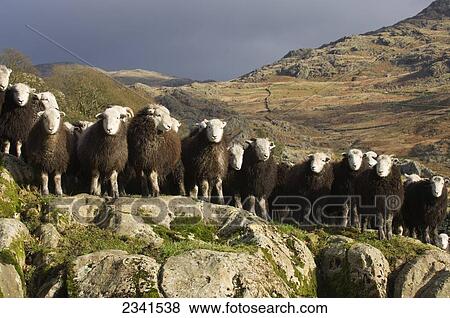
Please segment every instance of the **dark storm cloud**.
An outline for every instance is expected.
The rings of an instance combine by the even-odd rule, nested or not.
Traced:
[[[25,28],[24,24],[30,24],[95,65],[107,69],[144,68],[196,79],[229,79],[280,58],[289,50],[304,47],[315,47],[343,36],[370,31],[416,14],[430,4],[430,0],[220,0],[16,0],[1,3],[0,9],[3,13],[0,22],[0,48],[15,47],[32,57],[34,63],[42,63],[74,60],[68,54],[40,38]]]

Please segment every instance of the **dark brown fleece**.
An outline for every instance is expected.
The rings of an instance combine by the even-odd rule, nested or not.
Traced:
[[[442,195],[437,199],[432,193],[431,182],[428,180],[420,180],[422,181],[412,183],[406,186],[404,203],[402,209],[403,220],[406,227],[411,230],[415,229],[423,232],[428,227],[433,231],[439,226],[440,226],[447,216],[447,210],[448,198],[447,187],[444,186]]]
[[[228,172],[228,162],[229,158],[227,149],[228,143],[224,136],[223,140],[218,143],[212,143],[207,139],[206,129],[195,135],[185,138],[182,143],[182,159],[185,169],[185,179],[188,192],[196,184],[200,184],[201,180],[206,180],[211,183],[212,183],[220,177],[223,181],[226,177]]]
[[[176,169],[181,157],[181,142],[179,137],[175,132],[171,130],[163,133],[157,132],[152,119],[148,116],[146,107],[132,119],[129,125],[128,130],[129,164],[136,172],[143,171],[148,174],[152,171],[158,172],[158,178],[162,181],[171,173]]]
[[[40,119],[34,126],[31,131],[25,146],[26,148],[28,162],[34,167],[44,172],[51,173],[55,172],[64,173],[66,172],[74,156],[74,149],[75,143],[74,136],[65,126],[62,122],[56,134],[50,135],[46,132],[43,123],[43,119]]]
[[[119,130],[116,135],[111,136],[106,134],[104,130],[102,121],[101,119],[87,129],[80,138],[77,153],[79,162],[82,170],[90,175],[93,170],[98,170],[103,177],[109,177],[113,171],[117,171],[119,173],[124,169],[128,159],[127,132],[125,123],[122,123]]]

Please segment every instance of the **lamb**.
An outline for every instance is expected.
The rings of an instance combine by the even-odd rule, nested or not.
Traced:
[[[358,194],[361,198],[360,214],[364,219],[362,230],[365,230],[369,217],[376,216],[376,226],[378,229],[378,236],[380,240],[388,239],[389,241],[392,238],[393,220],[399,213],[403,202],[404,194],[404,188],[402,183],[400,170],[397,165],[399,161],[392,155],[383,155],[377,156],[377,164],[373,169],[369,169],[363,172],[357,180],[357,184]]]
[[[118,179],[118,174],[124,169],[128,159],[127,129],[126,122],[130,115],[115,107],[109,107],[104,112],[96,115],[98,121],[84,131],[79,140],[77,147],[77,154],[81,167],[82,171],[90,175],[91,180],[90,189],[90,193],[96,195],[101,195],[101,180],[105,179],[109,179],[112,191],[112,196],[116,199],[119,195]]]
[[[229,166],[228,173],[223,183],[223,189],[225,198],[237,208],[243,208],[241,197],[241,183],[242,175],[241,171],[242,167],[244,152],[244,147],[240,144],[234,143],[228,147],[229,153]]]
[[[184,139],[182,143],[182,160],[186,170],[186,186],[192,197],[198,197],[199,188],[201,196],[205,201],[210,201],[210,194],[214,188],[217,192],[219,204],[224,204],[223,191],[223,181],[226,177],[228,172],[228,143],[224,136],[224,129],[227,123],[218,119],[204,120],[206,128],[200,130]]]
[[[8,88],[5,94],[5,101],[2,108],[2,112],[0,116],[0,138],[3,143],[3,152],[6,153],[15,152],[17,157],[21,157],[22,153],[22,145],[27,139],[30,131],[38,118],[37,112],[44,110],[33,93],[36,91],[25,84],[19,83]],[[14,149],[10,149],[12,143],[14,145]]]
[[[66,127],[62,122],[62,118],[66,114],[54,108],[50,108],[37,114],[41,117],[31,130],[26,145],[28,160],[33,167],[39,170],[41,177],[41,187],[43,195],[49,195],[49,189],[48,185],[49,179],[49,174],[54,174],[55,191],[56,195],[62,195],[63,193],[61,181],[61,177],[67,170],[75,154],[75,147],[74,136]]]
[[[148,197],[149,193],[147,180],[150,180],[153,196],[159,196],[160,192],[160,185],[170,173],[174,171],[181,158],[181,141],[178,135],[172,129],[172,118],[160,107],[149,106],[142,109],[131,121],[128,130],[129,160],[130,167],[135,171],[137,177],[142,176],[141,184],[142,194]]]
[[[298,210],[292,210],[294,218],[296,222],[307,222],[309,225],[322,223],[322,209],[327,203],[325,197],[330,194],[334,178],[333,167],[331,163],[331,157],[323,152],[318,152],[308,155],[306,162],[297,164],[291,168],[286,179],[286,183],[284,186],[283,194],[290,197],[286,203],[288,204],[287,209],[294,208]]]
[[[244,207],[252,213],[256,213],[264,219],[268,219],[268,199],[275,187],[277,182],[277,165],[270,151],[275,148],[275,144],[266,138],[257,138],[245,141],[249,146],[244,153],[242,168],[242,184],[241,188],[242,196],[245,201]]]
[[[405,190],[405,198],[402,210],[403,221],[411,236],[414,236],[419,233],[423,242],[431,243],[430,234],[435,239],[438,235],[438,227],[445,219],[447,215],[447,207],[448,199],[447,186],[450,180],[440,176],[434,176],[434,177],[409,184]]]
[[[412,183],[418,182],[422,180],[423,180],[419,175],[415,174],[410,174],[412,175],[406,174],[404,175],[406,179],[404,183],[405,188],[408,185]]]
[[[338,211],[337,215],[332,216],[340,220],[339,225],[346,227],[351,222],[352,225],[359,227],[359,218],[356,199],[354,196],[356,195],[356,181],[359,175],[368,168],[368,164],[363,159],[363,152],[358,149],[350,149],[348,152],[342,153],[343,159],[338,162],[333,164],[334,181],[332,186],[331,195],[336,197],[332,199]]]
[[[10,76],[12,72],[12,70],[3,65],[0,65],[0,114],[1,112],[2,106],[4,102],[5,98],[5,93],[9,85]]]
[[[59,110],[59,106],[57,102],[56,98],[53,93],[49,92],[41,92],[43,93],[38,93],[37,96],[38,99],[43,108],[46,109],[54,108]]]
[[[366,162],[367,163],[369,168],[373,168],[377,163],[377,160],[376,160],[378,156],[376,152],[372,151],[367,151],[369,152],[364,153],[364,158]]]

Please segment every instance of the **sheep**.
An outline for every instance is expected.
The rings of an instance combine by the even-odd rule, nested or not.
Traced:
[[[393,219],[398,215],[402,205],[404,196],[404,189],[401,177],[400,169],[397,165],[399,161],[394,155],[386,155],[385,154],[377,156],[377,164],[373,169],[369,169],[363,172],[357,179],[357,192],[361,199],[360,213],[364,220],[361,230],[365,231],[369,217],[376,216],[376,226],[378,229],[378,236],[380,240],[391,239],[393,232]]]
[[[284,188],[286,184],[287,176],[289,175],[290,169],[295,165],[290,162],[282,162],[277,165],[277,180],[276,185],[271,195],[268,200],[269,202],[269,211],[271,219],[283,223],[288,212],[284,206],[283,203]],[[281,209],[277,209],[281,207]]]
[[[330,195],[335,196],[332,200],[333,204],[336,204],[337,214],[332,217],[336,217],[340,220],[339,225],[346,227],[350,223],[356,227],[359,227],[359,218],[357,206],[357,203],[354,196],[356,195],[356,181],[359,175],[368,168],[368,163],[363,158],[363,152],[359,149],[351,149],[347,152],[342,153],[342,160],[333,164],[333,168],[334,178]]]
[[[298,210],[292,210],[295,222],[308,222],[309,225],[322,222],[322,210],[326,203],[326,197],[330,194],[334,178],[333,167],[331,163],[331,157],[323,152],[319,152],[308,155],[307,160],[292,167],[288,173],[284,187],[283,194],[288,197],[285,201],[288,210],[292,207]],[[282,205],[282,200],[278,205]]]
[[[5,94],[5,101],[2,108],[2,112],[0,116],[0,138],[3,143],[3,147],[2,151],[5,153],[15,152],[17,157],[21,157],[22,153],[22,145],[27,140],[29,132],[37,120],[38,118],[37,112],[44,110],[37,99],[34,94],[35,90],[25,84],[19,83],[8,88]],[[10,149],[12,144],[14,145],[14,149]]]
[[[364,153],[364,158],[366,162],[367,163],[369,168],[373,168],[376,164],[377,162],[376,160],[378,156],[376,152],[372,151],[367,151],[369,152]]]
[[[228,142],[224,136],[224,129],[227,123],[218,119],[202,121],[207,127],[201,129],[196,133],[189,136],[182,141],[182,160],[186,170],[186,187],[192,197],[198,197],[199,187],[201,196],[205,201],[210,201],[210,194],[214,188],[217,192],[219,204],[224,204],[223,191],[223,181],[226,177],[228,172]]]
[[[77,147],[77,155],[82,171],[89,174],[91,179],[90,186],[90,193],[94,195],[101,195],[101,180],[105,179],[109,179],[112,191],[113,198],[119,197],[118,174],[124,169],[128,159],[127,129],[126,122],[130,115],[115,107],[111,107],[95,116],[98,120],[84,131],[79,139]]]
[[[242,167],[244,152],[244,148],[241,144],[233,143],[228,147],[229,155],[229,167],[227,175],[223,182],[223,187],[224,195],[230,203],[233,203],[235,207],[239,208],[243,208],[240,189],[241,189],[241,183],[242,175],[241,171]]]
[[[41,187],[43,195],[48,195],[49,191],[48,182],[49,174],[54,174],[55,194],[61,196],[63,193],[61,179],[62,174],[66,173],[69,166],[75,155],[74,148],[74,136],[62,122],[62,118],[66,114],[54,108],[51,108],[38,113],[39,119],[30,132],[29,137],[25,145],[27,150],[28,162],[35,168],[39,170],[41,177]]]
[[[412,175],[406,174],[404,174],[404,175],[406,179],[404,183],[404,185],[405,187],[410,184],[413,183],[418,182],[422,180],[423,180],[423,178],[416,174],[410,174]]]
[[[181,158],[181,141],[178,135],[172,129],[172,118],[162,108],[152,105],[142,109],[131,121],[128,130],[129,160],[130,167],[134,169],[136,176],[141,177],[141,181],[142,195],[149,196],[148,184],[146,180],[150,180],[153,196],[159,196],[160,192],[160,185],[172,171],[174,171]]]
[[[264,219],[268,219],[268,203],[267,201],[276,185],[277,181],[277,165],[270,151],[275,148],[275,144],[266,138],[257,138],[245,141],[249,146],[245,149],[242,166],[242,179],[241,192],[245,202],[244,207],[252,213],[256,213]]]
[[[0,114],[1,112],[2,106],[4,102],[5,98],[5,93],[9,85],[10,76],[12,72],[12,70],[3,65],[0,65]]]
[[[447,186],[450,180],[440,176],[434,176],[434,177],[409,184],[405,189],[405,198],[402,210],[403,221],[411,236],[415,237],[415,235],[420,233],[422,241],[427,243],[431,243],[430,234],[432,234],[435,239],[438,235],[438,227],[445,219],[447,215],[447,205],[448,199]]]

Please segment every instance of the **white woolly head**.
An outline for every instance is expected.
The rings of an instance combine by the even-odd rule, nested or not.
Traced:
[[[435,176],[430,179],[432,191],[433,196],[437,198],[441,197],[442,193],[443,193],[445,185],[449,183],[449,180],[441,176]]]
[[[59,106],[57,102],[56,98],[53,93],[49,92],[43,92],[37,94],[39,100],[46,110],[51,108],[58,109],[59,109]]]
[[[361,167],[363,158],[363,153],[361,150],[357,149],[351,149],[347,152],[342,154],[347,159],[350,169],[354,171],[358,171]]]
[[[156,108],[161,110],[167,114],[170,115],[170,110],[166,107],[162,105],[158,104],[152,104],[148,106],[151,108],[155,108],[156,110]]]
[[[19,83],[12,86],[13,97],[15,102],[15,103],[22,107],[26,105],[28,102],[32,93],[33,95],[35,91],[35,89],[31,88],[27,85],[22,83]]]
[[[106,107],[115,109],[122,114],[126,115],[123,119],[124,122],[127,122],[127,120],[133,117],[134,117],[134,113],[132,109],[130,107],[126,107],[117,105],[110,105]]]
[[[308,156],[310,163],[310,167],[313,172],[317,174],[321,173],[324,168],[326,164],[328,164],[331,160],[330,156],[322,152],[318,152],[313,154],[308,155]]]
[[[366,159],[370,168],[374,167],[377,163],[377,160],[376,160],[378,156],[376,152],[372,151],[367,151],[369,152],[364,153],[363,157]]]
[[[275,144],[268,139],[266,138],[255,138],[257,139],[247,140],[245,142],[255,149],[256,155],[258,160],[261,161],[266,161],[270,158],[271,152],[272,149],[275,148]]]
[[[122,122],[124,122],[128,116],[124,111],[119,108],[115,107],[111,107],[106,109],[103,113],[100,113],[95,116],[98,119],[102,121],[103,126],[104,130],[107,135],[116,135],[120,129]]]
[[[235,143],[228,147],[228,149],[230,153],[230,164],[233,169],[238,171],[241,170],[243,161],[244,151],[244,147],[241,145]]]
[[[178,133],[179,129],[181,125],[181,123],[176,119],[172,117],[171,116],[172,124],[172,128],[171,128],[174,132]]]
[[[147,113],[149,117],[153,120],[155,128],[160,132],[166,132],[172,129],[173,122],[172,119],[168,113],[163,109],[159,107],[154,108],[152,107],[148,107],[147,109]]]
[[[394,155],[381,155],[377,157],[376,171],[379,177],[388,177],[391,172],[393,166],[399,162],[397,158],[394,157]]]
[[[227,123],[219,119],[214,119],[210,120],[203,120],[206,124],[206,129],[207,137],[210,142],[216,143],[220,143],[222,140],[224,131],[224,127],[225,127]]]
[[[44,111],[39,112],[38,114],[40,117],[43,123],[44,128],[47,134],[52,135],[57,133],[61,124],[61,119],[66,116],[64,112],[60,112],[59,110],[54,108],[51,108]]]
[[[442,233],[438,235],[436,242],[438,247],[444,250],[447,250],[449,245],[449,237],[446,233]]]
[[[3,65],[0,65],[0,91],[4,91],[8,88],[10,76],[12,72],[12,70]]]

